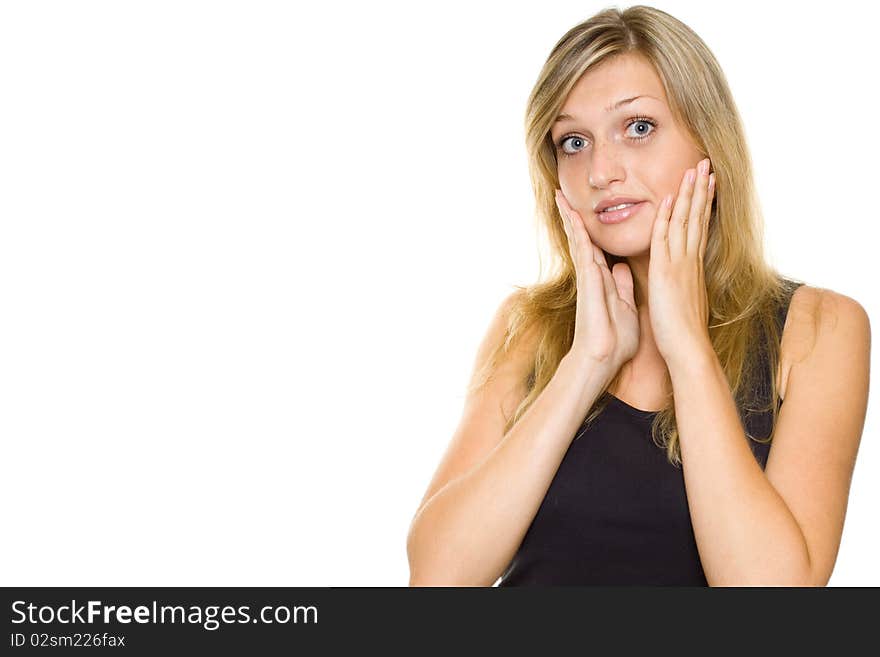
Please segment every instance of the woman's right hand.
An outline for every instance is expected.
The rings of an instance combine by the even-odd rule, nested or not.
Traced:
[[[578,354],[580,358],[590,359],[609,369],[609,376],[614,376],[622,365],[634,356],[638,347],[640,331],[638,313],[634,299],[632,274],[628,264],[618,262],[610,272],[602,249],[592,243],[583,221],[578,212],[571,208],[561,191],[556,190],[556,201],[568,239],[569,248],[576,271],[577,299],[574,337],[570,353]]]

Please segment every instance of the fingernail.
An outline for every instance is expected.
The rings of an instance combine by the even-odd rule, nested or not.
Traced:
[[[690,169],[687,173],[687,181],[688,183],[692,183],[695,181],[696,173],[694,169]]]
[[[699,165],[699,170],[701,174],[705,174],[708,172],[709,166],[709,162],[708,158],[703,160],[702,160]]]

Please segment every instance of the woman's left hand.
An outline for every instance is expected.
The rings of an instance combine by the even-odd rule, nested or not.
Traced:
[[[696,169],[686,170],[673,208],[670,194],[661,205],[653,225],[648,280],[650,317],[654,340],[660,353],[666,361],[687,359],[695,349],[710,345],[708,330],[708,302],[704,276],[704,258],[712,200],[714,196],[714,174],[709,174],[709,158],[702,160]],[[688,181],[691,173],[695,175],[695,181]]]

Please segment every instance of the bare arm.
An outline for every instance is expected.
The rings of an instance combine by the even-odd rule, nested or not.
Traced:
[[[407,549],[410,567],[410,586],[491,586],[511,561],[535,515],[570,444],[590,407],[615,374],[610,369],[569,352],[562,360],[554,376],[526,412],[487,456],[467,473],[449,482],[425,502],[413,520],[407,540]]]

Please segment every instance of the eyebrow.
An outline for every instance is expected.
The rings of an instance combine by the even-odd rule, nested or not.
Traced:
[[[634,101],[639,98],[645,97],[652,98],[659,100],[658,98],[645,94],[635,96],[619,100],[610,106],[605,108],[605,113],[610,112]],[[565,113],[560,113],[554,121],[554,123],[558,122],[575,120],[575,117]]]

